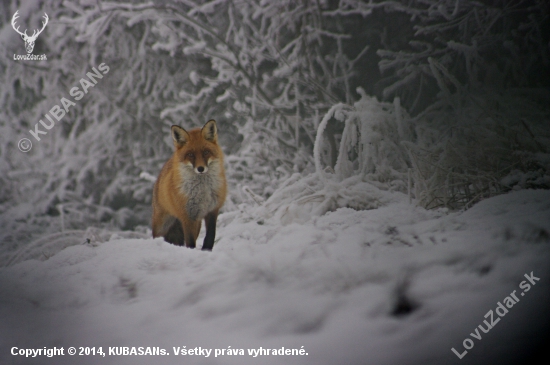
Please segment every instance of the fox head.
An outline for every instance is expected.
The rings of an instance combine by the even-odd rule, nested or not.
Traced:
[[[222,157],[221,150],[218,145],[217,134],[217,126],[215,120],[210,120],[200,129],[198,128],[188,131],[179,126],[175,125],[171,126],[171,133],[175,148],[175,153],[179,162],[184,165],[185,169],[200,175],[208,173],[213,164],[217,164]]]

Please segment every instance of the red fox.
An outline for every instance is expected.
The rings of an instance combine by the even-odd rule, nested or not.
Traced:
[[[211,251],[214,244],[217,218],[219,210],[223,205],[226,198],[227,188],[223,160],[223,152],[218,144],[217,133],[217,126],[215,120],[210,120],[202,127],[187,131],[176,125],[171,126],[171,134],[175,147],[175,151],[171,158],[165,163],[154,186],[152,207],[153,205],[152,225],[153,237],[163,236],[166,241],[177,245],[195,248],[196,240],[201,228],[201,220],[205,219],[206,235],[201,249]]]

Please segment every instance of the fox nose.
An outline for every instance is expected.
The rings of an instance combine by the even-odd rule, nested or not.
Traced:
[[[196,168],[196,172],[200,174],[206,173],[207,171],[207,167],[199,166]]]

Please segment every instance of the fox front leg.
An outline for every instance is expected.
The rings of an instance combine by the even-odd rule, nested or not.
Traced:
[[[202,250],[212,251],[215,239],[217,219],[218,215],[218,209],[207,214],[205,218],[206,234],[205,238],[203,242]]]

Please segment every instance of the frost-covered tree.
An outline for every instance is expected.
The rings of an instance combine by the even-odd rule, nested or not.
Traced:
[[[410,121],[415,125],[417,138],[414,143],[406,142],[414,166],[416,187],[420,204],[428,207],[445,206],[456,208],[470,205],[483,197],[506,191],[516,185],[524,187],[550,187],[548,149],[550,138],[548,127],[550,98],[548,91],[550,58],[550,5],[544,1],[518,1],[498,0],[481,2],[462,0],[442,1],[422,0],[388,5],[387,9],[408,15],[413,32],[401,43],[378,51],[384,97],[399,96],[407,109],[417,116]]]

